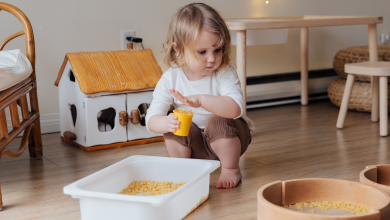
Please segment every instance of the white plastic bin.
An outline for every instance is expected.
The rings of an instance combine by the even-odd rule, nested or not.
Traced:
[[[220,162],[211,160],[187,159],[165,157],[143,156],[131,156],[123,160],[73,183],[64,187],[64,193],[80,200],[81,220],[161,220],[174,220],[183,218],[207,199],[209,194],[209,185],[210,173],[220,166]],[[118,194],[122,189],[135,180],[168,181],[175,183],[188,182],[181,187],[173,192],[161,195],[149,196],[141,196]]]

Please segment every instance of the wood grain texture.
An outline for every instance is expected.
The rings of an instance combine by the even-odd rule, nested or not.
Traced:
[[[69,139],[67,140],[73,141],[77,139],[77,135],[72,132],[68,131],[65,131],[63,134],[64,138]]]
[[[24,151],[26,147],[28,142],[28,138],[32,129],[36,129],[34,123],[30,123],[26,128],[24,131],[22,139],[18,150],[16,151],[15,152],[5,148],[0,151],[0,158],[4,155],[11,157],[19,157]]]
[[[35,44],[33,30],[30,22],[26,15],[19,9],[16,7],[12,5],[5,3],[1,2],[0,5],[0,10],[3,10],[8,12],[15,16],[21,23],[22,24],[24,29],[23,31],[25,35],[26,57],[30,60],[32,67],[33,70],[32,75],[35,80]],[[8,37],[7,39],[11,40],[11,36],[13,40],[16,36],[20,36],[22,31]]]
[[[371,120],[374,122],[378,120],[378,109],[379,107],[380,119],[380,136],[388,136],[388,102],[387,98],[388,94],[388,76],[390,76],[390,62],[376,61],[368,61],[370,62],[351,63],[345,64],[345,71],[348,75],[345,87],[339,115],[336,127],[339,128],[343,128],[343,125],[348,107],[349,101],[351,94],[354,81],[355,74],[362,74],[372,76],[372,107]],[[372,47],[376,48],[376,44]],[[379,98],[377,93],[379,92]],[[376,55],[377,60],[377,52]]]
[[[255,123],[256,129],[252,134],[252,142],[241,158],[239,163],[243,177],[242,182],[234,189],[216,189],[215,186],[219,177],[220,168],[210,175],[210,193],[208,199],[185,218],[187,220],[251,220],[257,219],[257,192],[262,186],[277,181],[305,178],[332,178],[359,182],[359,174],[367,165],[380,164],[390,164],[390,137],[379,137],[379,126],[370,122],[370,114],[361,112],[349,111],[343,131],[335,128],[339,108],[334,106],[330,101],[313,101],[310,105],[306,106],[295,104],[247,110],[247,114]],[[42,160],[30,160],[28,152],[24,152],[19,158],[3,157],[0,162],[0,183],[2,188],[4,207],[0,218],[24,220],[47,220],[51,219],[62,220],[81,220],[79,200],[63,194],[63,187],[73,182],[133,155],[169,156],[164,142],[160,142],[91,152],[87,152],[60,140],[60,133],[42,135],[44,154]],[[7,148],[16,151],[19,147],[21,138],[16,138]]]
[[[383,136],[387,136],[388,134],[388,78],[383,76],[380,77],[379,85],[380,95],[379,94],[380,99],[379,103],[380,121],[380,135]]]
[[[383,23],[383,17],[375,16],[331,16],[309,15],[305,15],[301,16],[274,17],[245,18],[233,19],[229,19],[225,20],[227,25],[230,30],[244,30],[267,29],[290,28],[313,27],[337,26],[350,25],[374,24]]]
[[[308,29],[307,27],[303,27],[302,29],[301,27],[300,38],[300,51],[301,55],[300,56],[301,76],[301,104],[303,105],[307,105],[308,103],[308,40]]]
[[[0,45],[0,52],[8,42],[13,39],[24,34],[25,33],[24,29],[23,31],[18,32],[12,35],[11,35],[4,40]]]
[[[337,202],[335,201],[350,202],[358,205],[362,205],[373,210],[378,210],[389,205],[390,201],[389,196],[371,188],[355,182],[342,180],[317,178],[311,178],[307,179],[300,179],[283,181],[283,186],[286,194],[282,195],[285,204],[294,204],[303,200],[307,202],[318,201],[328,201]]]
[[[30,119],[29,111],[28,107],[27,98],[25,95],[23,96],[18,100],[20,100],[20,104],[22,115],[23,120],[27,120]]]
[[[8,96],[3,98],[5,99],[1,101],[0,102],[0,111],[3,110],[14,102],[14,101],[19,99],[24,96],[30,91],[33,89],[32,84],[28,84],[23,87],[22,87],[17,90],[16,90],[12,93],[8,94]]]
[[[103,150],[107,149],[124,147],[128,146],[139,145],[157,142],[160,142],[164,141],[164,137],[147,138],[147,139],[134,140],[125,142],[116,143],[104,145],[99,145],[90,147],[86,147],[75,142],[65,137],[61,136],[61,140],[62,140],[66,142],[75,146],[77,146],[84,150],[89,152],[94,151]]]
[[[237,47],[236,51],[237,55],[236,54],[237,64],[237,74],[239,78],[241,84],[241,88],[243,93],[244,104],[243,108],[244,108],[246,112],[246,30],[240,30],[242,31],[237,31],[237,37],[236,35],[237,41]]]
[[[55,86],[58,86],[59,83],[61,78],[66,65],[68,61],[68,57],[66,54],[65,57],[59,71],[57,75],[56,81],[54,83]]]
[[[129,50],[113,51],[91,52],[67,53],[62,66],[55,82],[57,87],[68,59],[72,67],[72,70],[79,84],[81,91],[86,94],[92,94],[102,92],[112,92],[133,91],[154,88],[162,75],[162,71],[150,49],[146,49],[142,50]]]
[[[119,112],[119,121],[120,125],[124,126],[128,124],[128,115],[126,111],[123,111]]]
[[[390,76],[390,62],[388,61],[369,61],[367,62],[351,63],[345,64],[345,72],[348,73],[377,76]]]
[[[371,76],[371,85],[372,93],[371,91],[372,96],[371,113],[371,121],[373,122],[377,122],[379,119],[379,77],[377,76]]]
[[[375,165],[369,166],[360,173],[360,183],[362,183],[366,185],[371,186],[378,189],[387,194],[390,195],[390,164],[386,164],[382,165]]]
[[[131,114],[129,118],[130,120],[131,118],[131,123],[134,124],[139,124],[140,122],[140,114],[138,109],[134,110],[131,110]]]
[[[390,218],[388,211],[390,207],[390,199],[388,195],[376,189],[355,182],[335,179],[313,178],[299,179],[284,181],[277,181],[268,185],[261,187],[257,193],[258,220],[276,219],[281,220],[328,220],[335,219],[340,220],[344,219],[353,220],[382,220]],[[279,206],[293,204],[300,202],[319,202],[317,201],[342,202],[348,202],[365,207],[372,212],[367,214],[357,215],[350,215],[331,214],[332,210],[325,212],[321,215],[317,214],[300,212],[290,209],[286,209]]]
[[[29,77],[24,80],[20,82],[14,86],[5,90],[1,91],[0,92],[0,102],[4,101],[5,99],[9,98],[10,95],[18,91],[26,86],[30,86],[32,83],[32,79],[33,78]]]
[[[8,139],[9,137],[7,125],[6,116],[4,109],[3,111],[0,111],[0,140],[3,139]]]
[[[4,150],[7,145],[11,143],[13,139],[14,139],[31,124],[38,118],[38,116],[35,112],[34,114],[32,114],[29,120],[24,120],[21,124],[20,128],[16,129],[13,129],[9,134],[9,138],[7,139],[0,139],[0,152]]]
[[[7,37],[0,47],[3,48],[6,43],[18,36],[25,34],[25,38],[26,56],[29,60],[33,70],[30,76],[12,87],[0,92],[0,112],[3,112],[8,106],[10,110],[13,129],[9,134],[8,131],[7,126],[3,121],[0,128],[2,135],[7,138],[0,138],[0,160],[2,155],[6,155],[12,157],[17,157],[22,154],[27,145],[27,139],[29,143],[30,158],[39,159],[42,157],[42,150],[41,131],[39,117],[39,111],[37,93],[35,66],[35,45],[34,36],[31,24],[28,18],[21,10],[14,6],[6,3],[0,2],[0,10],[2,10],[10,13],[20,21],[24,30]],[[5,148],[24,130],[22,141],[17,151],[17,152]],[[17,115],[17,111],[15,103],[18,99],[21,104],[23,120],[21,124]],[[28,111],[28,106],[26,96],[29,92],[31,112]],[[1,190],[0,191],[0,210],[3,209]]]
[[[379,77],[377,76],[372,76],[371,79],[372,97],[371,118],[372,122],[377,122],[379,119]],[[368,35],[369,55],[369,60],[370,62],[374,62],[378,61],[378,56],[377,35],[377,26],[374,22],[374,24],[368,24]]]
[[[246,64],[245,49],[246,51],[245,37],[246,30],[276,29],[287,28],[301,28],[301,105],[308,105],[308,28],[311,27],[337,26],[344,25],[357,25],[368,24],[369,52],[370,50],[370,61],[378,61],[377,44],[377,29],[376,24],[383,22],[383,17],[375,16],[333,16],[311,15],[304,15],[302,16],[268,17],[235,19],[227,19],[225,21],[229,30],[237,30],[237,72],[241,82],[243,91],[244,101],[246,100],[246,89],[244,90],[243,80],[246,82],[246,72],[245,68]],[[378,121],[379,107],[379,90],[373,90],[372,119],[374,121]],[[373,77],[373,83],[379,83],[378,77]]]
[[[15,101],[9,105],[11,120],[13,129],[16,129],[20,127],[19,115],[17,107],[17,102]]]
[[[348,74],[347,80],[345,86],[342,100],[339,113],[338,118],[336,125],[337,128],[341,129],[344,127],[344,123],[348,109],[348,107],[350,99],[353,86],[354,82],[355,75],[353,74]]]

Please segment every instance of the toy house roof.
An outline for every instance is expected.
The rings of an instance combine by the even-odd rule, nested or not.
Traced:
[[[84,94],[92,94],[102,92],[111,92],[134,91],[152,88],[154,88],[162,75],[162,71],[150,49],[146,49],[142,50],[128,50],[114,51],[92,52],[67,53],[54,85],[58,86],[60,80],[67,62],[69,61],[74,75],[78,82],[81,90]]]

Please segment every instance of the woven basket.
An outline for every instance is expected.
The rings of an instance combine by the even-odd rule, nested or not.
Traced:
[[[359,46],[357,47],[352,47],[344,49],[338,51],[334,58],[333,63],[333,67],[338,75],[339,75],[345,79],[347,78],[347,74],[344,71],[344,65],[348,63],[355,63],[359,62],[368,61],[369,59],[369,55],[368,46]],[[381,61],[390,61],[390,45],[385,45],[381,46],[378,46],[378,60]],[[371,82],[370,76],[360,75],[355,75],[355,81],[367,82]]]
[[[350,100],[348,105],[348,109],[351,110],[365,112],[371,112],[372,93],[371,92],[371,82],[360,82],[354,81],[353,88],[351,94]],[[328,88],[328,95],[332,103],[337,106],[340,107],[344,90],[345,89],[346,79],[339,77],[331,82]],[[390,94],[388,89],[388,98],[390,98]],[[388,103],[390,104],[390,100]],[[389,108],[390,110],[390,105]]]

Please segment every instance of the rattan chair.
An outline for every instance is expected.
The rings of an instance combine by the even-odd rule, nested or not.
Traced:
[[[16,33],[6,38],[0,45],[0,52],[8,42],[13,39],[24,34],[25,34],[26,50],[26,55],[31,63],[33,71],[31,75],[28,78],[9,88],[0,92],[0,160],[3,155],[5,155],[12,157],[17,157],[21,155],[29,142],[29,147],[30,157],[33,159],[42,159],[42,144],[40,122],[39,118],[40,116],[37,97],[37,92],[35,68],[35,47],[32,27],[28,19],[24,13],[14,6],[0,2],[0,11],[6,11],[14,15],[22,23],[24,30]],[[13,152],[5,148],[9,145],[17,136],[24,131],[20,146],[17,152]],[[9,107],[12,126],[12,130],[8,133],[5,109]],[[1,192],[1,187],[0,190],[0,211],[3,208]],[[21,115],[22,120],[19,119],[18,106],[20,106]],[[30,102],[30,110],[27,102],[27,98]]]

